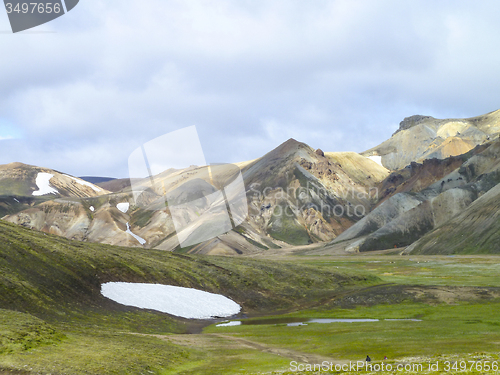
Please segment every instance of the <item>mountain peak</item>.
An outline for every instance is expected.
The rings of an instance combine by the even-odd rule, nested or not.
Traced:
[[[278,148],[281,147],[288,147],[286,148],[295,147],[299,147],[302,145],[304,145],[304,143],[298,141],[293,138],[291,138],[281,144]]]
[[[300,149],[304,149],[305,148],[313,150],[306,144],[298,141],[293,138],[290,138],[285,142],[278,146],[274,151],[276,151],[282,153],[288,153],[296,151]]]
[[[427,120],[434,120],[434,118],[430,116],[416,115],[415,115],[408,117],[404,118],[404,120],[400,122],[399,127],[399,129],[393,134],[395,134],[403,130],[406,130],[419,124]]]

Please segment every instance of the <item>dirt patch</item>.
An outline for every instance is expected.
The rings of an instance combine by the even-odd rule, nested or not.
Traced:
[[[384,284],[350,292],[346,292],[335,297],[324,305],[327,308],[337,307],[346,308],[353,308],[357,306],[373,306],[379,304],[396,304],[404,302],[416,302],[432,304],[444,303],[449,304],[468,301],[492,300],[500,297],[500,288],[490,287],[469,287],[435,286],[401,285],[391,284]]]

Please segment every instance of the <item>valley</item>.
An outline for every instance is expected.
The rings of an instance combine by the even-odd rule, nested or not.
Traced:
[[[339,364],[362,360],[368,353],[375,363],[414,364],[451,360],[498,360],[500,290],[497,258],[491,255],[457,256],[418,256],[357,254],[338,256],[271,256],[264,260],[230,257],[177,255],[164,252],[75,242],[1,223],[2,237],[8,240],[1,245],[0,267],[2,271],[0,298],[2,302],[0,333],[0,373],[136,374],[141,373],[172,374],[292,374],[290,362],[298,364],[330,363]],[[231,319],[269,320],[266,325],[215,326],[225,319],[214,321],[187,320],[152,311],[122,306],[102,297],[99,292],[100,283],[111,280],[173,284],[223,293],[244,307],[242,313]],[[309,319],[380,319],[376,322],[331,323],[290,326],[281,322],[282,318]]]
[[[15,163],[0,165],[0,374],[269,374],[360,373],[355,371],[298,371],[298,365],[329,363],[341,365],[371,357],[374,364],[415,366],[458,361],[500,362],[500,282],[498,274],[500,191],[500,110],[472,118],[439,120],[425,115],[405,118],[390,139],[364,152],[325,152],[291,138],[258,159],[239,163],[171,169],[145,179],[80,178],[45,167]],[[205,319],[189,319],[153,310],[127,306],[104,297],[101,287],[109,283],[143,283],[195,289],[224,296],[242,308],[236,316]],[[267,324],[220,324],[227,321],[263,322]],[[355,321],[315,322],[310,319],[351,319]],[[478,366],[462,373],[482,373]]]

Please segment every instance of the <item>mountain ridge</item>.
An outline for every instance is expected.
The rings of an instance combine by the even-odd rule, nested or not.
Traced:
[[[406,118],[400,123],[400,127],[389,139],[374,147],[361,153],[365,156],[381,156],[382,164],[387,168],[393,170],[402,169],[412,162],[421,162],[426,159],[443,159],[465,153],[469,151],[478,145],[483,144],[498,137],[500,133],[500,109],[483,115],[464,119],[437,119],[430,116],[415,115]]]
[[[345,251],[368,251],[408,245],[424,237],[464,210],[495,185],[500,127],[500,109],[484,115],[465,119],[436,119],[430,116],[415,115],[405,118],[391,138],[379,145],[360,154],[353,152],[324,152],[291,138],[258,159],[235,164],[240,168],[247,190],[248,216],[237,228],[202,243],[185,249],[180,249],[169,206],[165,206],[163,195],[168,192],[197,189],[200,184],[207,187],[214,183],[206,167],[191,167],[184,170],[166,171],[154,176],[155,186],[142,194],[139,203],[132,198],[130,181],[116,179],[100,182],[101,187],[51,169],[16,163],[0,166],[0,212],[5,220],[38,230],[78,240],[128,246],[141,246],[170,251],[217,255],[259,254],[270,249],[275,250],[325,243],[339,244],[346,241]],[[45,195],[34,197],[41,173],[45,179]],[[218,166],[218,173],[229,176],[236,165]],[[383,166],[398,161],[402,168],[393,169]],[[384,150],[393,154],[405,152],[404,157],[382,155]],[[185,214],[196,220],[196,212],[186,211]],[[425,141],[417,146],[414,139]],[[142,186],[138,179],[133,185]],[[49,188],[58,191],[55,196]],[[110,190],[97,190],[107,186]],[[145,241],[144,246],[137,238]]]

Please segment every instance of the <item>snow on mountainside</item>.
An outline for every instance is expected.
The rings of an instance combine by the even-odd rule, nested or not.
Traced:
[[[375,162],[381,166],[383,167],[382,161],[382,157],[377,155],[371,155],[373,156],[368,156],[368,160],[369,159]]]
[[[102,191],[103,190],[99,187],[91,183],[78,178],[67,175],[63,175],[70,178],[79,184],[90,187],[92,189],[96,192],[98,193]]]
[[[57,190],[50,186],[50,179],[55,176],[54,175],[49,173],[44,173],[40,172],[37,176],[35,182],[39,190],[33,192],[32,195],[35,196],[40,196],[50,194],[60,194]]]

